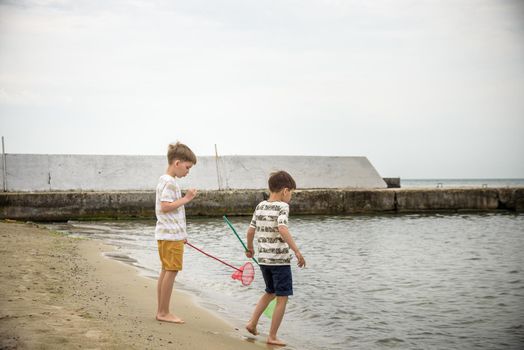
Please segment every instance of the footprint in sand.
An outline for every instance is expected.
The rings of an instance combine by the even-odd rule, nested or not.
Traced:
[[[85,335],[86,337],[92,339],[97,339],[97,340],[101,338],[102,334],[102,332],[97,330],[90,330],[85,333]]]

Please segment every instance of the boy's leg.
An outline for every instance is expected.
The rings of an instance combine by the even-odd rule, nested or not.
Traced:
[[[157,315],[160,311],[160,306],[161,292],[161,288],[162,284],[165,274],[165,270],[163,269],[162,269],[157,282]]]
[[[275,294],[266,292],[259,300],[256,306],[252,316],[248,323],[246,325],[246,330],[254,335],[258,335],[257,326],[259,320],[264,311],[267,307],[270,302],[275,298]]]
[[[287,344],[277,338],[277,333],[280,325],[283,319],[285,312],[288,296],[277,296],[277,301],[273,315],[269,335],[267,340],[267,344],[283,346]]]
[[[175,323],[184,323],[184,321],[177,316],[170,313],[169,308],[170,300],[173,288],[174,281],[178,271],[166,270],[160,286],[159,299],[159,311],[157,315],[157,320]]]

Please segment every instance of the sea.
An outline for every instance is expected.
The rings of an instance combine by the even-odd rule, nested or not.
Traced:
[[[289,349],[523,349],[524,339],[524,215],[512,213],[319,216],[291,216],[290,228],[307,262],[306,268],[300,269],[293,263],[294,294],[291,298],[279,335],[290,343]],[[199,304],[215,312],[241,330],[265,287],[260,273],[257,269],[252,285],[246,287],[230,277],[234,270],[186,246],[184,270],[179,274],[175,287],[195,295]],[[155,221],[72,221],[65,223],[50,224],[49,228],[77,236],[101,240],[116,247],[115,251],[106,253],[107,257],[133,265],[144,275],[155,279],[160,269],[154,237]],[[242,246],[220,217],[208,218],[189,218],[188,231],[191,243],[237,267],[249,261],[244,255]],[[244,238],[249,222],[249,217],[231,217],[231,221]],[[270,320],[263,315],[259,327],[262,332],[268,333]]]

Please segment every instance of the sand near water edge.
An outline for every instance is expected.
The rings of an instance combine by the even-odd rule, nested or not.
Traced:
[[[0,222],[0,349],[152,349],[165,348],[188,349],[257,349],[266,348],[263,337],[255,342],[251,339],[242,337],[243,332],[235,331],[233,327],[208,311],[196,305],[188,295],[175,291],[173,295],[172,308],[188,322],[184,325],[175,325],[158,322],[154,318],[156,303],[156,281],[138,275],[135,268],[104,257],[102,253],[112,250],[99,242],[69,237],[29,224]]]

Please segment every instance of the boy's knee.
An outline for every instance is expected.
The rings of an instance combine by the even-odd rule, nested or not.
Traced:
[[[276,296],[277,300],[277,303],[282,302],[287,302],[288,298],[288,296]]]
[[[274,299],[276,295],[275,293],[267,293],[266,291],[266,296],[270,297],[268,298]]]

